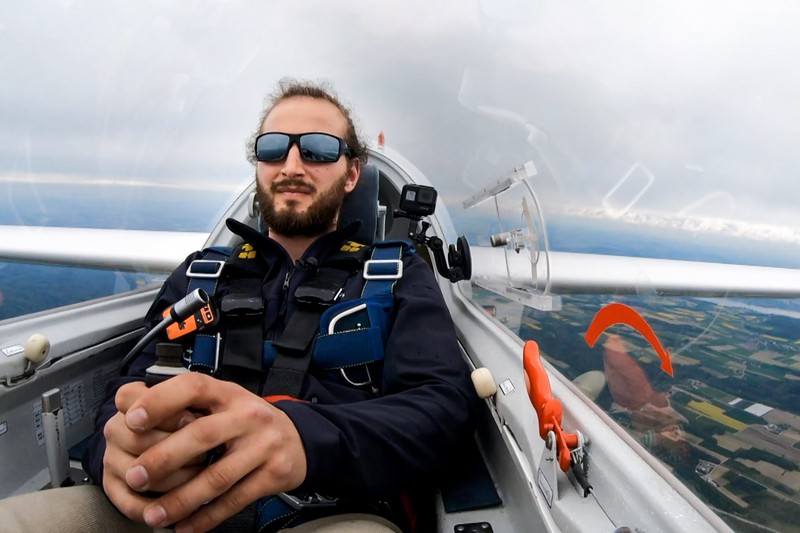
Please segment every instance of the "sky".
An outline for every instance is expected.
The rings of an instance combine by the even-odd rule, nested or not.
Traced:
[[[459,206],[468,196],[530,160],[538,171],[531,181],[544,211],[649,224],[747,232],[800,245],[800,187],[796,186],[800,154],[800,36],[794,27],[800,5],[792,0],[758,2],[726,1],[473,0],[333,1],[196,0],[191,1],[7,0],[0,17],[0,192],[54,182],[165,183],[234,191],[253,176],[243,150],[268,94],[283,76],[330,80],[359,118],[362,132],[372,141],[385,131],[387,145],[415,164],[439,190],[455,221],[468,219]],[[519,188],[501,204],[517,212]]]

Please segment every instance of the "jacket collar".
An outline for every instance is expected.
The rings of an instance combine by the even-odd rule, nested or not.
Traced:
[[[324,258],[337,249],[346,239],[354,234],[361,227],[361,222],[357,220],[319,237],[309,246],[303,255],[302,260],[311,257]],[[226,225],[231,232],[241,237],[255,248],[267,252],[272,252],[282,254],[288,259],[288,255],[282,247],[265,233],[258,230],[233,218],[226,219]]]

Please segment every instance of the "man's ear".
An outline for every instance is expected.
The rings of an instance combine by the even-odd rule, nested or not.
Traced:
[[[361,162],[359,158],[354,158],[349,161],[347,172],[347,178],[345,184],[345,192],[349,193],[354,189],[357,183],[360,176],[361,166]]]

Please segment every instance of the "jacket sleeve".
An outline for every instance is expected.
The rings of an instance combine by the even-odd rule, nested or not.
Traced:
[[[140,355],[135,358],[128,368],[121,369],[120,375],[109,383],[106,390],[106,396],[98,411],[94,426],[94,433],[90,436],[83,454],[82,463],[84,469],[96,484],[102,485],[103,465],[103,460],[106,444],[103,432],[104,427],[108,420],[117,413],[114,399],[117,391],[122,385],[131,382],[144,380],[146,369],[156,361],[155,350],[155,340],[150,345],[146,346]],[[182,265],[175,270],[165,282],[146,315],[144,320],[145,334],[160,322],[162,311],[185,296],[188,283],[184,274],[189,263],[200,255],[195,253],[186,258]]]
[[[333,495],[389,495],[435,481],[464,447],[465,439],[472,439],[479,402],[460,351],[454,326],[433,273],[422,259],[413,254],[406,263],[403,276],[395,286],[395,319],[386,345],[382,395],[374,399],[346,404],[332,405],[283,401],[275,404],[289,415],[300,433],[306,453],[308,469],[306,479],[299,489]]]

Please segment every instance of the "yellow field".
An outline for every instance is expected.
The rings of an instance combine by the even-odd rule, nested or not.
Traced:
[[[689,366],[696,365],[701,362],[697,359],[675,354],[670,354],[671,362],[677,365],[685,365]]]
[[[737,431],[742,430],[748,426],[744,423],[727,416],[722,409],[706,402],[690,401],[687,405],[690,409],[711,419],[721,424],[731,428]]]

